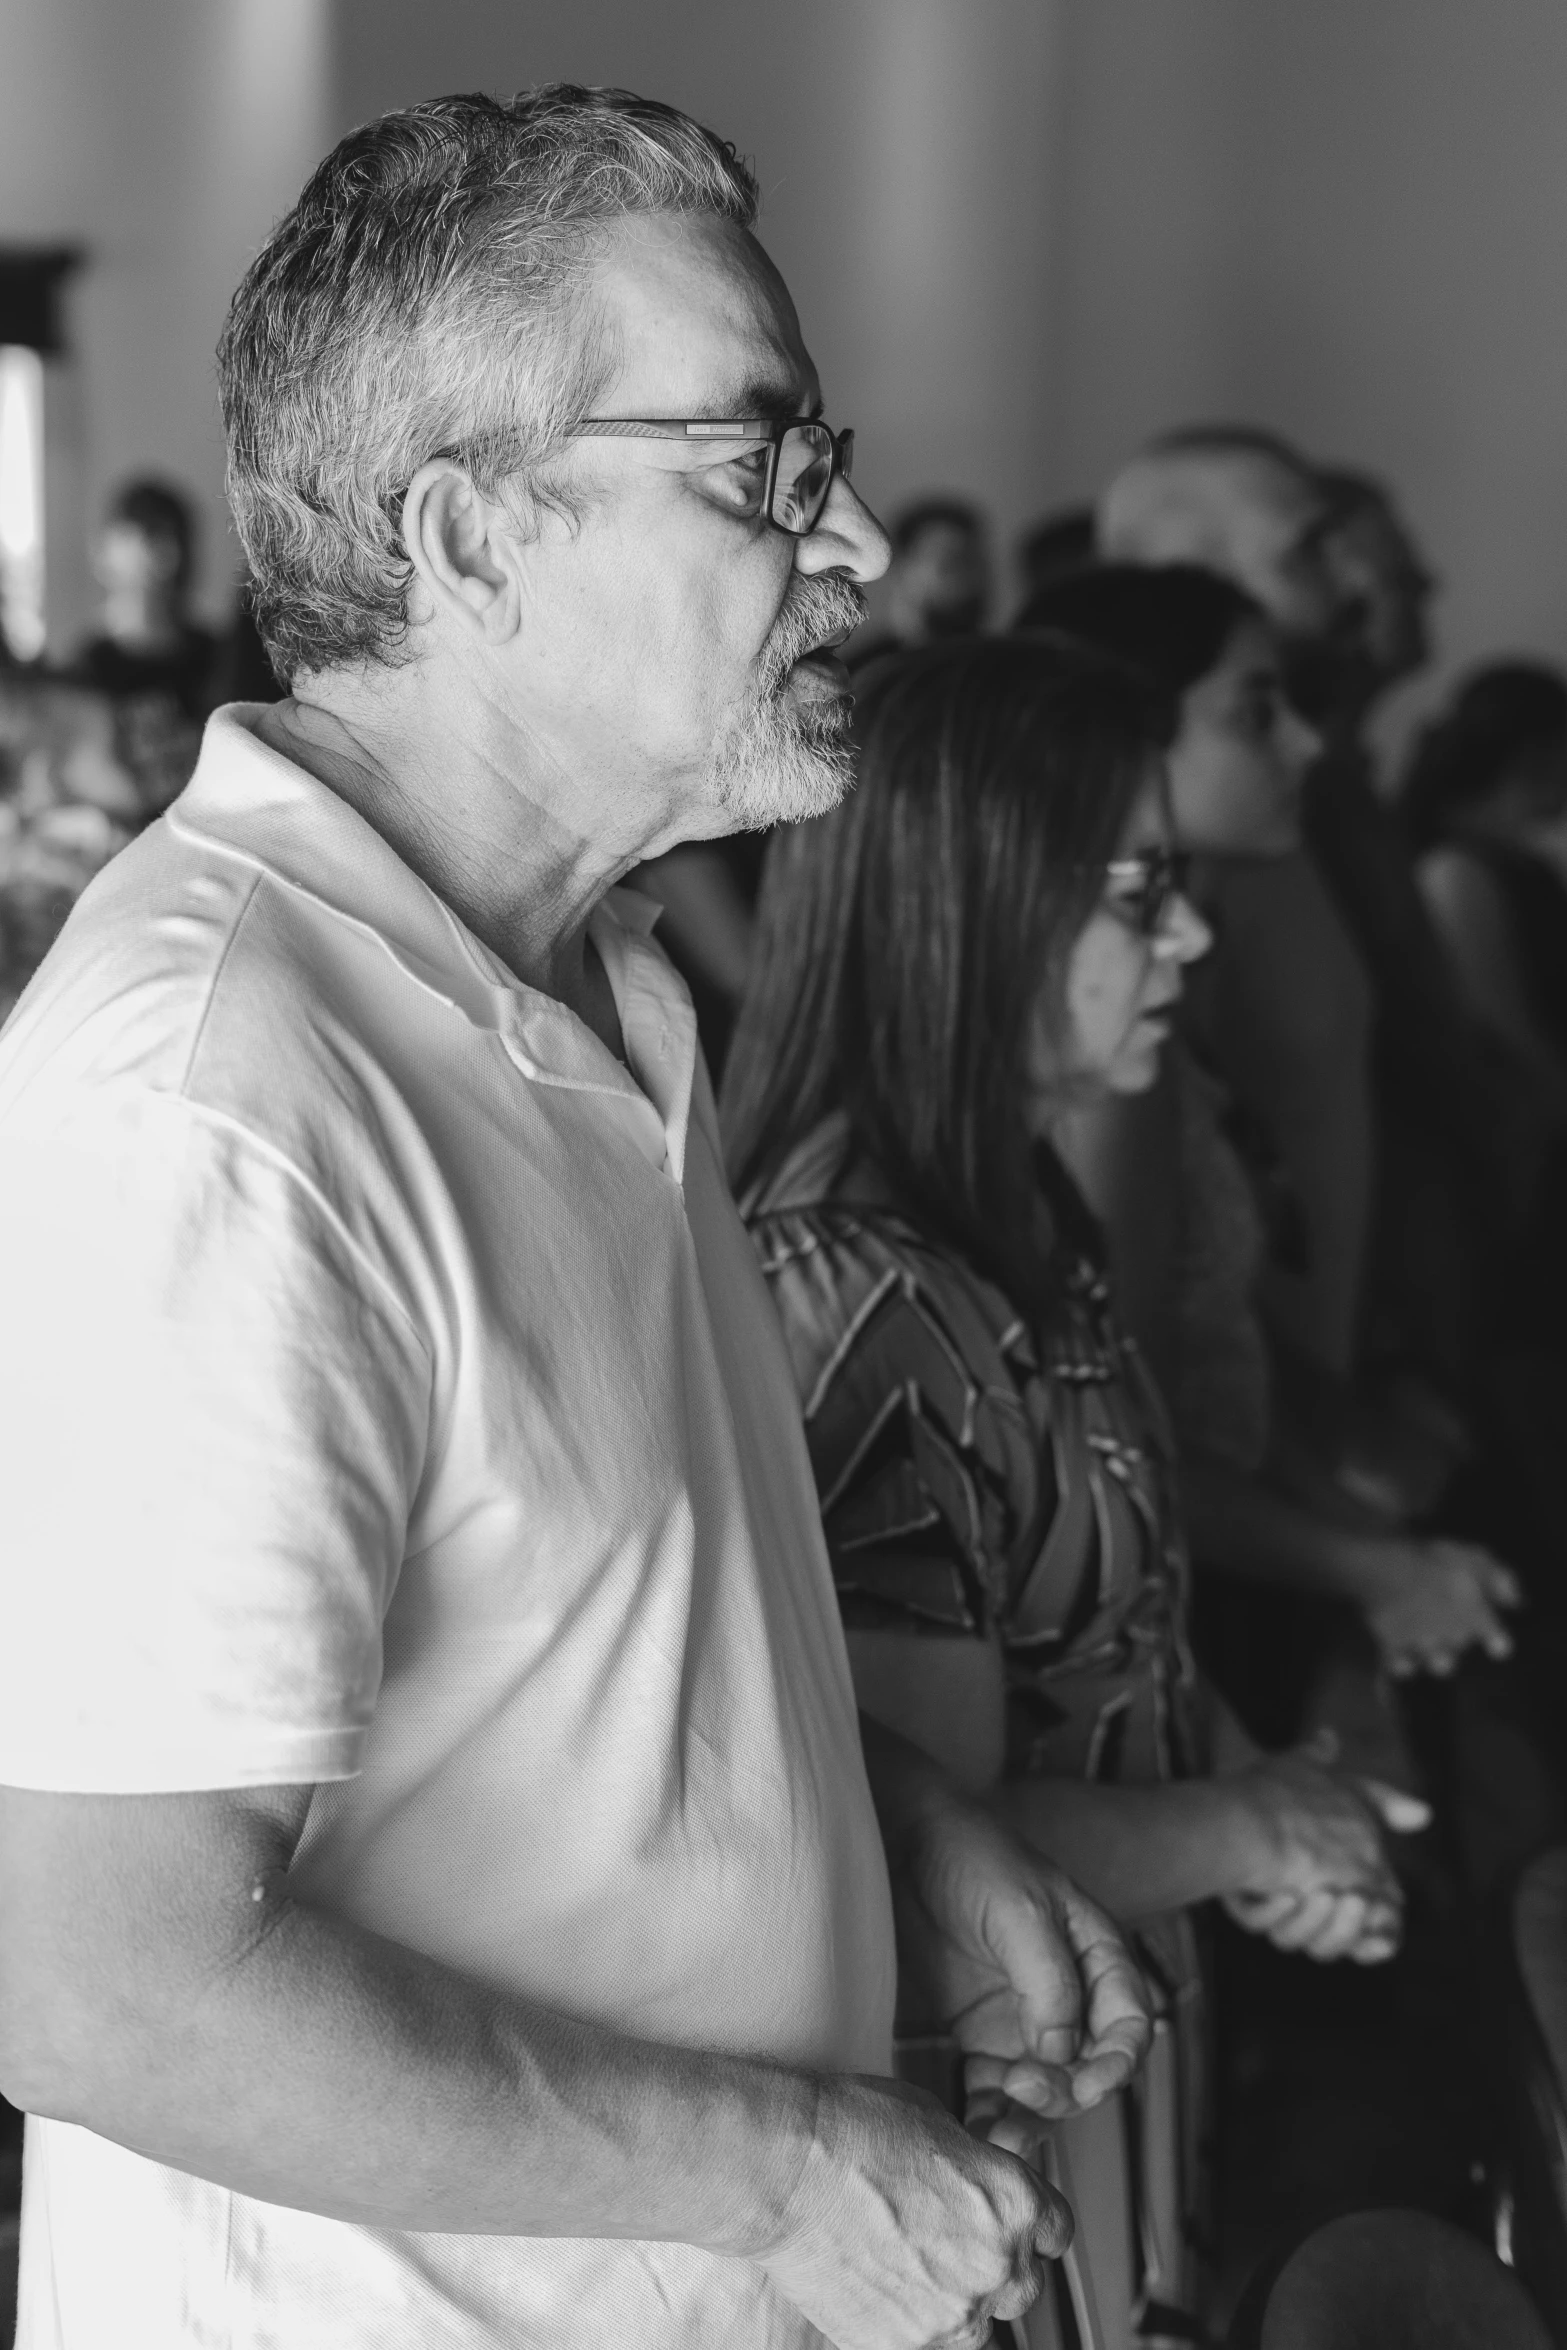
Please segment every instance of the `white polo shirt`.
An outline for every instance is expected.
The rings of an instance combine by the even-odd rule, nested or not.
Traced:
[[[894,1972],[888,1889],[791,1373],[749,1243],[729,1201],[688,996],[648,934],[654,907],[615,892],[592,926],[619,1007],[630,1072],[561,1005],[520,985],[344,802],[257,740],[239,707],[211,721],[195,779],[170,812],[91,885],[0,1042],[0,1780],[37,1789],[139,1791],[319,1782],[293,1875],[302,1896],[468,1972],[640,2036],[844,2069],[889,2071]],[[675,2245],[394,2234],[266,2205],[161,2167],[77,2127],[28,2125],[19,2350],[532,2350],[775,2350],[817,2339],[754,2267]]]

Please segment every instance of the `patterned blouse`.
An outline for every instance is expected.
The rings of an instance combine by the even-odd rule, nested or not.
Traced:
[[[1008,1686],[1006,1776],[1067,1775],[1134,1784],[1187,1775],[1202,1766],[1194,1735],[1193,1672],[1184,1634],[1186,1564],[1172,1501],[1170,1453],[1161,1407],[1132,1341],[1117,1329],[1103,1268],[1086,1249],[1070,1249],[1049,1327],[1034,1331],[998,1289],[946,1248],[923,1237],[894,1204],[833,1195],[831,1131],[822,1129],[746,1215],[792,1356],[845,1625],[1001,1638]]]

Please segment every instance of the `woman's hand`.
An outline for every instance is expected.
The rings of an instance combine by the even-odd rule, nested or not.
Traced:
[[[1248,1881],[1225,1900],[1228,1913],[1248,1930],[1264,1934],[1279,1947],[1325,1960],[1345,1957],[1372,1964],[1395,1953],[1401,1934],[1403,1895],[1386,1853],[1386,1832],[1412,1833],[1429,1824],[1430,1808],[1418,1799],[1374,1781],[1338,1778],[1327,1767],[1337,1747],[1329,1732],[1302,1748],[1268,1758],[1242,1776],[1255,1811],[1256,1850]]]
[[[971,2091],[983,2087],[1041,2115],[1060,2118],[1087,2109],[1124,2085],[1146,2052],[1152,2027],[1146,1986],[1122,1936],[1107,1914],[980,1802],[959,1792],[926,1753],[862,1711],[862,1741],[895,1896],[903,2026],[951,2034],[969,2066]]]
[[[1383,1667],[1396,1678],[1426,1672],[1445,1676],[1469,1647],[1478,1647],[1498,1661],[1512,1654],[1512,1638],[1498,1611],[1519,1606],[1523,1596],[1514,1572],[1479,1546],[1447,1540],[1389,1542],[1378,1547],[1387,1555],[1377,1572],[1385,1596],[1369,1598],[1364,1611]]]
[[[1147,1990],[1119,1930],[1067,1876],[1025,1846],[980,1807],[953,1796],[930,1806],[918,1837],[910,1838],[893,1873],[905,1991],[922,1999],[964,2051],[969,2095],[991,2093],[1052,2119],[1086,2110],[1125,2084],[1146,2052],[1151,2029]]]

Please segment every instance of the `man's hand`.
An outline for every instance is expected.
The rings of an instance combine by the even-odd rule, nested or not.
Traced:
[[[1010,2153],[981,2142],[949,2119],[936,2100],[901,2083],[840,2077],[821,2082],[815,2134],[786,2213],[784,2232],[775,2246],[752,2254],[782,2293],[840,2350],[975,2350],[991,2339],[991,2321],[1021,2315],[1039,2292],[1039,2260],[1059,2256],[1071,2239],[1072,2219],[1065,2201]]]
[[[1090,2108],[1127,2081],[1147,2049],[1151,2026],[1147,1990],[1118,1930],[1105,1913],[980,1807],[949,1792],[923,1805],[918,1822],[891,1855],[905,1998],[919,2003],[919,2024],[951,2033],[966,2054],[969,2092],[999,2093],[1039,2115],[1060,2119]]]
[[[1515,1574],[1482,1547],[1448,1540],[1390,1542],[1385,1594],[1369,1602],[1365,1616],[1384,1668],[1398,1678],[1422,1672],[1446,1675],[1469,1647],[1478,1647],[1494,1659],[1505,1659],[1512,1651],[1513,1642],[1498,1610],[1517,1608],[1523,1596]]]

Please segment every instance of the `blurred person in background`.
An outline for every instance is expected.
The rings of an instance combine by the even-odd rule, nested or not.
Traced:
[[[1314,692],[1306,674],[1312,656],[1305,652],[1291,685],[1329,742],[1359,735],[1380,701],[1427,666],[1433,651],[1432,605],[1440,584],[1391,488],[1370,475],[1346,468],[1320,467],[1316,478],[1330,506],[1322,546],[1342,609],[1354,619]]]
[[[1500,1612],[1518,1599],[1516,1579],[1484,1550],[1355,1521],[1323,1477],[1314,1491],[1277,1474],[1278,1409],[1269,1340],[1255,1306],[1255,1281],[1272,1248],[1291,1246],[1296,1207],[1217,1074],[1205,1065],[1178,1021],[1155,1088],[1095,1105],[1068,1128],[1063,1145],[1106,1223],[1128,1313],[1162,1380],[1183,1462],[1183,1489],[1197,1562],[1226,1574],[1349,1603],[1363,1620],[1379,1664],[1394,1675],[1448,1671],[1471,1646],[1502,1657],[1512,1645]],[[1125,664],[1168,694],[1179,716],[1167,763],[1173,836],[1189,862],[1189,893],[1201,912],[1217,906],[1223,869],[1233,860],[1273,859],[1299,849],[1302,793],[1321,741],[1289,703],[1272,626],[1252,598],[1213,572],[1177,564],[1157,569],[1105,564],[1043,590],[1019,617],[1018,627],[1059,633]],[[1279,1698],[1275,1734],[1298,1734],[1311,1693],[1289,1622],[1275,1613],[1256,1642]],[[1249,1667],[1220,1678],[1244,1714],[1259,1690]],[[1373,1726],[1361,1705],[1353,1723],[1335,1722],[1346,1746]],[[1385,1729],[1374,1752],[1379,1768],[1393,1769]],[[1313,1718],[1329,1720],[1336,1689]]]
[[[982,512],[972,501],[952,494],[925,495],[898,511],[889,527],[891,554],[879,624],[857,637],[849,650],[850,665],[857,669],[887,651],[980,632],[989,622],[993,592],[993,571],[989,527]]]
[[[106,697],[63,682],[40,669],[0,669],[0,1022],[7,1018],[88,882],[130,839],[142,821],[139,791],[117,754],[113,709]]]
[[[97,629],[79,648],[69,668],[73,680],[107,696],[115,708],[120,758],[137,779],[144,816],[153,817],[181,791],[195,765],[202,725],[216,703],[217,638],[194,619],[192,604],[197,554],[195,505],[182,489],[158,478],[139,477],[126,482],[111,497],[94,543],[93,562],[101,597]]]
[[[1268,1138],[1299,1207],[1303,1243],[1291,1262],[1269,1261],[1258,1292],[1281,1356],[1288,1355],[1323,1419],[1333,1420],[1356,1367],[1375,1164],[1371,1058],[1373,992],[1363,957],[1313,860],[1299,851],[1225,866],[1212,905],[1218,947],[1198,979],[1189,1013],[1203,1050]],[[1286,670],[1305,651],[1350,635],[1323,545],[1331,508],[1311,469],[1282,443],[1265,434],[1214,426],[1169,436],[1131,460],[1106,488],[1097,511],[1102,556],[1151,568],[1183,562],[1215,570],[1248,593],[1270,619]]]
[[[1136,1931],[1161,2014],[1151,2071],[1134,2104],[1057,2126],[1053,2156],[1078,2195],[1077,2261],[1107,2343],[1192,2324],[1205,2064],[1190,1906],[1221,1898],[1242,1924],[1320,1958],[1388,1956],[1398,1940],[1399,1897],[1377,1823],[1423,1824],[1424,1807],[1334,1775],[1307,1753],[1262,1757],[1196,1679],[1186,1642],[1186,1552],[1163,1416],[1136,1346],[1121,1326],[1098,1228],[1057,1147],[1083,1108],[1151,1086],[1188,966],[1208,934],[1176,883],[1162,763],[1172,706],[1151,684],[1077,646],[1016,638],[892,656],[862,677],[856,711],[858,786],[837,813],[775,836],[763,885],[760,947],[732,1050],[722,1109],[731,1174],[788,1338],[861,1707],[929,1752]]]
[[[1059,510],[1044,517],[1021,534],[1014,553],[1023,603],[1058,579],[1071,574],[1094,562],[1096,551],[1095,514],[1091,504]]]
[[[1418,1527],[1479,1536],[1503,1551],[1528,1582],[1531,1633],[1523,1668],[1550,1676],[1562,1642],[1550,1627],[1542,1564],[1567,1536],[1567,1484],[1550,1470],[1559,1450],[1539,1407],[1517,1408],[1540,1382],[1492,1363],[1497,1285],[1514,1257],[1508,1103],[1498,1100],[1399,847],[1360,768],[1360,736],[1326,748],[1304,778],[1304,852],[1219,867],[1211,903],[1218,945],[1190,991],[1191,1031],[1277,1159],[1299,1213],[1294,1272],[1272,1252],[1257,1285],[1280,1395],[1281,1471],[1310,1495],[1326,1468],[1338,1505],[1398,1536]],[[1100,510],[1102,539],[1138,562],[1203,561],[1252,592],[1274,624],[1288,688],[1310,706],[1365,711],[1367,592],[1333,535],[1341,509],[1328,477],[1271,436],[1213,428],[1158,442],[1109,487]],[[1525,1690],[1505,1665],[1469,1661],[1455,1699],[1472,1795],[1452,1829],[1472,1882],[1495,1882],[1560,1816],[1562,1798]],[[1390,592],[1409,593],[1411,567],[1401,550]],[[1354,676],[1355,692],[1333,690],[1341,668]]]
[[[1494,1317],[1504,1341],[1521,1341],[1558,1362],[1567,1354],[1567,677],[1542,663],[1516,661],[1491,663],[1466,677],[1416,740],[1401,783],[1398,804],[1423,900],[1457,989],[1477,1030],[1510,1114],[1491,1123],[1506,1147],[1508,1185],[1517,1206]],[[1501,1414],[1503,1428],[1517,1425],[1517,1410]]]
[[[1379,763],[1370,727],[1381,705],[1431,658],[1435,577],[1391,491],[1369,476],[1334,468],[1317,475],[1329,507],[1322,547],[1349,625],[1302,653],[1291,684],[1324,738],[1324,752],[1308,778],[1303,836],[1364,956],[1375,990],[1374,1072],[1377,1115],[1377,1180],[1361,1345],[1363,1370],[1372,1381],[1385,1375],[1402,1406],[1422,1411],[1435,1434],[1441,1414],[1452,1415],[1453,1443],[1461,1446],[1481,1304],[1493,1286],[1498,1240],[1511,1219],[1515,1183],[1510,1150],[1497,1141],[1517,1125],[1484,1063],[1475,1026],[1446,966]]]
[[[1567,677],[1542,663],[1517,661],[1489,664],[1466,677],[1419,735],[1401,780],[1397,805],[1415,855],[1421,893],[1472,1015],[1501,1049],[1513,1058],[1559,1123],[1567,1116]]]
[[[1161,436],[1125,464],[1106,486],[1096,506],[1097,551],[1103,558],[1153,566],[1180,561],[1212,569],[1244,588],[1269,616],[1288,672],[1298,660],[1314,660],[1325,643],[1353,644],[1356,624],[1328,561],[1326,541],[1333,513],[1332,502],[1315,469],[1280,437],[1250,426],[1193,426]]]
[[[557,85],[506,100],[454,96],[371,122],[336,147],[245,273],[219,351],[232,497],[264,640],[290,697],[212,718],[195,779],[77,905],[0,1047],[0,1479],[7,1533],[0,1559],[0,2086],[29,2113],[20,2295],[25,2350],[228,2340],[658,2350],[926,2350],[1026,2308],[1070,2220],[1035,2164],[1044,2119],[1089,2108],[1130,2077],[1149,2033],[1138,1975],[1110,1918],[915,1747],[857,1715],[798,1407],[778,1325],[728,1191],[689,1004],[623,874],[674,844],[830,808],[848,788],[846,638],[886,543],[853,489],[788,292],[754,235],[758,186],[730,144],[633,94]],[[899,1977],[975,2069],[976,2131],[890,2077]],[[1380,1893],[1380,1856],[1363,1805],[1312,1781],[1314,1808]],[[1370,1899],[1354,1931],[1393,1930]]]

